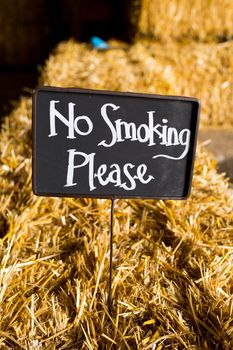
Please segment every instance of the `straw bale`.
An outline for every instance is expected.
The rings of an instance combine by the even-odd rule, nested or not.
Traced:
[[[232,0],[171,0],[165,0],[161,1],[157,0],[136,0],[132,3],[131,20],[136,27],[138,33],[148,37],[152,37],[158,40],[167,41],[172,39],[179,40],[195,40],[207,42],[212,41],[220,41],[227,40],[233,37],[233,4]]]
[[[55,54],[51,55],[42,73],[41,83],[47,85],[65,86],[142,92],[193,96],[202,100],[201,126],[215,127],[219,126],[228,128],[233,126],[233,48],[233,41],[219,44],[207,44],[197,43],[181,44],[173,42],[162,44],[146,41],[140,41],[124,50],[121,43],[109,42],[111,46],[121,48],[102,52],[98,52],[90,48],[85,44],[80,44],[73,41],[60,43]]]
[[[34,350],[121,349],[233,349],[232,304],[233,272],[233,198],[225,175],[217,172],[215,162],[202,145],[198,146],[194,172],[192,196],[186,201],[117,200],[115,209],[114,236],[113,312],[110,316],[106,306],[108,289],[110,204],[108,200],[36,197],[31,192],[31,98],[22,98],[13,112],[5,119],[0,135],[0,316],[0,346],[1,350],[16,349]],[[141,80],[146,88],[145,78],[150,70],[141,46],[132,47],[129,51],[119,50],[97,53],[82,45],[70,42],[60,45],[56,55],[51,56],[42,75],[43,82],[58,86],[74,86],[130,90],[138,90]],[[174,89],[173,80],[175,74],[168,80],[165,72],[162,80],[158,80],[168,93]],[[163,66],[158,59],[157,72],[164,72]],[[149,62],[155,58],[151,55]]]
[[[120,200],[116,202],[114,233],[114,272],[113,285],[114,311],[111,317],[106,307],[108,289],[110,204],[108,200],[59,198],[44,198],[33,196],[31,189],[31,100],[23,98],[19,105],[4,122],[0,137],[0,232],[1,236],[0,245],[0,307],[1,311],[0,326],[0,339],[1,349],[98,349],[141,349],[164,348],[211,349],[216,348],[231,349],[233,345],[232,339],[233,237],[233,199],[224,175],[217,173],[214,161],[202,146],[198,147],[194,176],[192,196],[186,201]]]

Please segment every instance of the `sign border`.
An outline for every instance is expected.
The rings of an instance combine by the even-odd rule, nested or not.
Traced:
[[[38,196],[46,197],[50,197],[79,198],[88,198],[111,199],[144,199],[167,200],[186,200],[190,195],[191,191],[195,157],[197,142],[197,137],[199,128],[200,114],[200,110],[201,104],[199,99],[193,97],[170,95],[151,94],[143,93],[129,92],[125,92],[106,90],[85,89],[81,88],[69,88],[46,86],[39,86],[33,90],[32,107],[32,134],[33,138],[32,147],[32,189],[34,194]],[[40,91],[54,92],[73,93],[89,93],[103,95],[133,97],[152,98],[156,98],[164,100],[189,101],[197,104],[197,114],[196,127],[194,135],[193,148],[191,156],[191,162],[190,175],[188,181],[187,192],[187,196],[177,197],[172,197],[162,196],[158,197],[154,196],[138,196],[127,194],[129,195],[120,195],[120,196],[109,194],[110,195],[72,194],[48,193],[39,193],[36,189],[36,108],[37,96]]]

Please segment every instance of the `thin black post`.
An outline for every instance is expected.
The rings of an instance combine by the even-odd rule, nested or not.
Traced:
[[[113,198],[111,198],[111,213],[110,232],[110,261],[109,280],[109,286],[108,301],[108,305],[109,313],[111,316],[112,310],[112,279],[113,261],[113,237],[114,219],[114,203],[115,199]]]

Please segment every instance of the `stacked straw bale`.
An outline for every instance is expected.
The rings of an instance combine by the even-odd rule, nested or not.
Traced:
[[[201,121],[201,126],[215,127],[219,126],[227,128],[233,126],[233,41],[217,44],[204,44],[200,43],[182,44],[174,42],[163,44],[143,40],[136,43],[126,49],[116,49],[103,52],[92,50],[85,44],[81,44],[71,41],[59,44],[55,55],[51,55],[42,74],[41,84],[64,87],[71,86],[76,87],[144,92],[149,93],[183,95],[192,96],[201,99],[202,106]],[[113,47],[122,47],[122,43],[112,42]]]
[[[114,268],[113,285],[114,311],[110,316],[106,306],[108,288],[110,203],[106,200],[61,198],[44,198],[33,196],[31,188],[31,99],[22,98],[18,106],[4,122],[0,136],[0,308],[0,350],[19,349],[35,350],[120,349],[233,349],[233,322],[232,303],[233,275],[233,200],[229,185],[223,174],[218,174],[213,160],[202,146],[198,147],[194,175],[192,195],[187,201],[119,200],[116,204],[114,239]],[[175,93],[177,81],[182,82],[181,92],[202,90],[200,80],[198,87],[188,85],[191,74],[186,76],[183,63],[165,56],[159,45],[137,44],[127,50],[115,50],[100,53],[89,49],[86,45],[69,42],[60,45],[55,55],[50,56],[41,78],[41,83],[59,86],[73,86],[115,90]],[[218,63],[204,75],[206,61],[218,55],[207,50],[200,58],[197,50],[183,57],[178,46],[169,46],[176,51],[179,58],[198,65],[200,72],[196,79],[202,75],[206,78],[203,82],[214,80],[219,68]],[[232,48],[220,45],[218,53],[229,69],[226,52]],[[213,103],[206,108],[214,109]],[[212,113],[206,112],[209,119]]]
[[[148,37],[152,37],[158,40],[164,41],[168,41],[172,39],[179,40],[195,40],[207,42],[210,41],[222,41],[231,39],[233,36],[233,4],[232,0],[147,0],[134,0],[131,11],[131,20],[138,34],[144,35]]]

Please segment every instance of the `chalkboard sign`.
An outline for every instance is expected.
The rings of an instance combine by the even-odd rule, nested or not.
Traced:
[[[74,197],[129,198],[136,197],[170,199],[186,199],[190,192],[199,115],[199,101],[193,98],[178,97],[90,90],[42,87],[35,90],[33,102],[33,190],[36,195]]]

